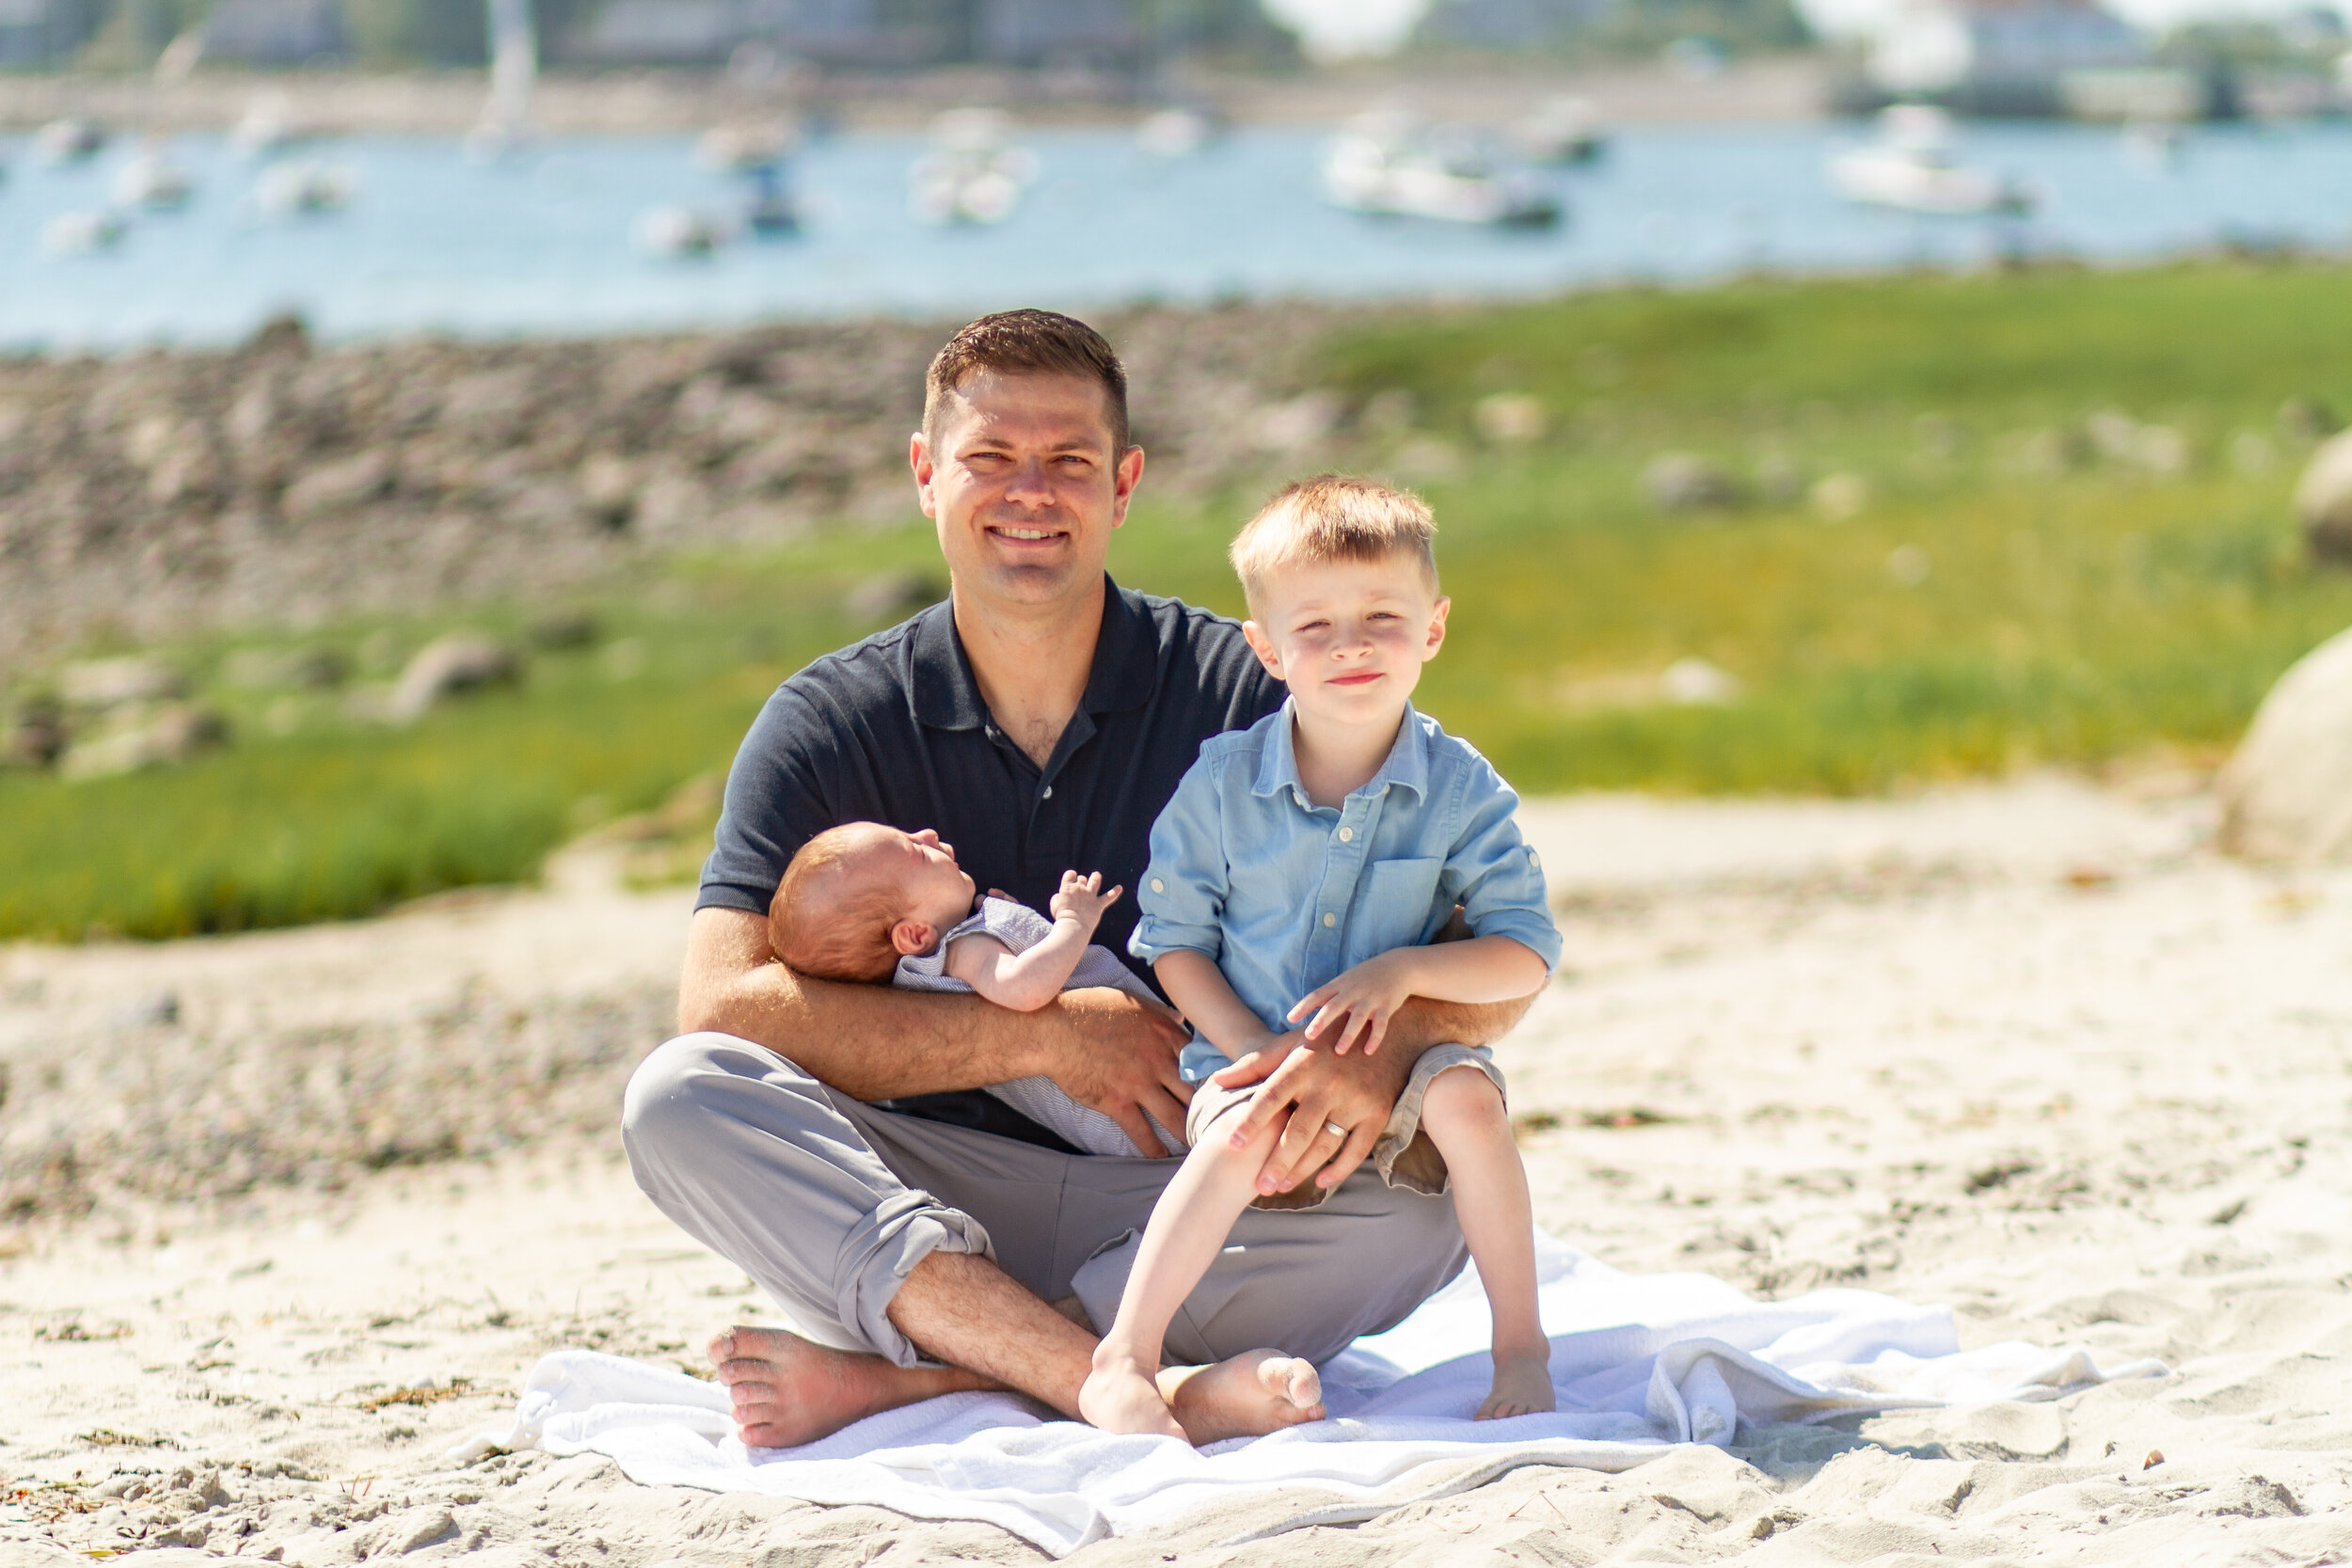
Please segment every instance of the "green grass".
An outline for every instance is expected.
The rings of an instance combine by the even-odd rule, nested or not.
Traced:
[[[1328,345],[1321,378],[1357,403],[1396,388],[1412,394],[1422,443],[1448,441],[1461,456],[1455,477],[1422,486],[1438,509],[1454,633],[1422,686],[1422,705],[1486,749],[1525,792],[1613,786],[1687,791],[1851,792],[2051,764],[2095,767],[2158,750],[2217,757],[2281,669],[2352,619],[2352,574],[2315,574],[2298,554],[2286,499],[2306,449],[2278,430],[2280,401],[2312,396],[2352,410],[2352,272],[2206,265],[2129,273],[1747,284],[1699,293],[1629,292],[1399,319]],[[564,837],[724,766],[756,705],[783,673],[860,631],[837,609],[843,588],[882,565],[934,562],[925,529],[834,532],[763,559],[682,559],[602,598],[608,635],[643,649],[642,670],[603,650],[539,656],[524,689],[453,705],[397,732],[343,717],[340,700],[206,690],[233,710],[238,744],[181,770],[81,783],[0,773],[0,936],[173,935],[358,915],[439,888],[526,879]],[[1148,489],[1111,562],[1122,582],[1239,611],[1221,550],[1256,492],[1180,504]],[[1835,523],[1798,501],[1661,516],[1639,494],[1643,464],[1663,450],[1694,451],[1744,476],[1769,460],[1866,479],[1870,503]],[[2094,459],[2067,473],[2033,474],[2017,462],[2028,432],[2077,431],[2102,408],[2179,431],[2192,456],[2179,475]],[[1683,657],[1704,657],[1740,680],[1739,700],[1709,707],[1598,702]],[[323,635],[387,669],[445,624],[521,626],[537,607],[431,623],[339,626]],[[1536,396],[1553,421],[1544,441],[1502,451],[1478,445],[1473,406],[1498,390]],[[167,650],[207,681],[236,644],[294,641],[262,633]],[[1378,472],[1400,457],[1393,439],[1362,437],[1346,461]],[[1888,569],[1898,548],[1931,570],[1909,587]]]

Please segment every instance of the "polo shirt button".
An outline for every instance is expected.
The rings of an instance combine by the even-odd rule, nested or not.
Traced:
[[[1150,881],[1151,890],[1156,894],[1165,894],[1165,883],[1161,879],[1154,878]]]
[[[1343,826],[1338,830],[1337,836],[1341,843],[1350,843],[1354,836],[1352,827]]]
[[[1327,928],[1335,927],[1337,923],[1336,912],[1327,911],[1322,916],[1322,925]]]
[[[1041,799],[1048,800],[1052,798],[1054,791],[1052,785],[1045,785],[1041,792]]]

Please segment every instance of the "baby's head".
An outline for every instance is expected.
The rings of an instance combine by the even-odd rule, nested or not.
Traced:
[[[1435,525],[1429,507],[1410,493],[1359,478],[1327,475],[1291,484],[1276,495],[1236,536],[1230,553],[1249,607],[1246,634],[1269,672],[1287,683],[1301,710],[1364,721],[1404,709],[1422,670],[1442,642],[1449,603],[1440,594],[1433,549]]]
[[[887,979],[901,955],[927,953],[972,911],[976,891],[973,879],[958,866],[953,849],[929,829],[912,834],[882,824],[859,821],[828,830],[806,842],[788,864],[769,912],[771,949],[794,971],[820,978],[859,983]]]

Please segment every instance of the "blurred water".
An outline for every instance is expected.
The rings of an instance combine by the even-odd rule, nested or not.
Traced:
[[[252,198],[260,171],[215,138],[179,137],[170,150],[198,184],[184,212],[135,216],[117,248],[90,256],[48,255],[39,235],[57,214],[103,208],[130,143],[71,169],[36,166],[22,141],[0,145],[0,346],[64,348],[234,341],[274,309],[298,308],[328,338],[433,330],[477,336],[564,334],[882,312],[957,315],[1025,302],[1079,307],[1150,298],[1518,295],[1619,278],[1693,280],[1743,269],[1814,271],[1977,264],[2006,249],[2113,260],[2158,257],[2233,240],[2338,247],[2352,240],[2352,126],[2201,128],[2169,166],[2137,153],[2112,129],[2055,124],[1970,127],[1962,155],[2028,180],[2045,198],[2030,221],[1920,219],[1851,208],[1827,188],[1824,159],[1862,133],[1844,125],[1656,128],[1623,133],[1599,168],[1561,175],[1571,218],[1559,231],[1528,234],[1357,217],[1327,207],[1316,193],[1317,133],[1251,130],[1174,164],[1147,158],[1120,132],[1039,134],[1023,139],[1041,155],[1041,177],[1010,222],[989,231],[925,230],[905,214],[903,174],[922,145],[915,136],[844,135],[805,150],[794,172],[810,221],[799,238],[739,242],[705,260],[658,261],[631,249],[631,223],[659,203],[731,208],[741,192],[693,164],[691,138],[552,139],[494,163],[470,162],[452,140],[350,137],[299,153],[351,169],[358,194],[343,214],[266,221]]]

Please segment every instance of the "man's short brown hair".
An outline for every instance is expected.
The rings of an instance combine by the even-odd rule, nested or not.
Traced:
[[[944,404],[970,374],[982,370],[1007,374],[1068,375],[1098,382],[1103,389],[1115,458],[1126,452],[1130,444],[1127,376],[1116,353],[1097,330],[1070,316],[1043,309],[1021,309],[986,315],[960,329],[935,356],[928,372],[923,431],[935,445]]]
[[[771,907],[771,948],[793,971],[818,978],[849,982],[874,982],[889,977],[899,958],[891,933],[905,912],[895,881],[878,885],[827,886],[848,876],[844,864],[870,834],[870,824],[846,824],[819,833],[805,843],[790,861]]]
[[[1228,553],[1254,614],[1267,576],[1280,569],[1298,564],[1386,560],[1400,554],[1415,558],[1433,594],[1438,582],[1434,555],[1435,517],[1426,503],[1411,493],[1359,477],[1327,474],[1289,484],[1271,498],[1235,537]]]

